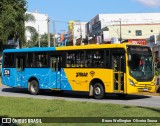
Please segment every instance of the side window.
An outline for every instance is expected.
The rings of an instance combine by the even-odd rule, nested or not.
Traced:
[[[125,70],[125,55],[123,54],[118,54],[114,55],[114,63],[113,68],[114,66],[114,71],[117,71],[115,72],[120,71],[124,72]]]
[[[50,63],[52,70],[52,71],[56,71],[57,63],[57,58],[55,57],[51,57],[50,59]]]
[[[98,50],[94,52],[93,59],[93,67],[104,67],[104,50]]]
[[[86,51],[85,63],[85,67],[92,67],[93,65],[92,66],[93,62],[93,52],[89,50],[90,51]]]
[[[106,50],[106,54],[105,58],[106,66],[108,69],[109,63],[109,50]]]
[[[33,66],[33,53],[28,53],[27,58],[27,66],[26,67],[32,68]]]
[[[17,71],[23,71],[25,67],[25,57],[21,56],[16,56],[16,65]]]
[[[66,54],[66,67],[84,67],[84,51],[68,51]]]
[[[96,68],[101,68],[105,66],[104,61],[105,61],[104,58],[104,50],[88,50],[90,51],[86,51],[85,66],[88,67],[96,67],[94,68],[98,67]]]
[[[66,67],[75,67],[75,54],[72,52],[70,51],[66,53]]]
[[[84,51],[80,51],[76,52],[76,66],[79,67],[84,67]]]
[[[3,67],[10,68],[14,67],[14,54],[9,53],[5,53],[7,54],[4,54],[4,62]]]
[[[47,67],[48,65],[47,64],[47,60],[48,56],[47,58],[47,53],[35,53],[35,58],[34,63],[35,67]]]

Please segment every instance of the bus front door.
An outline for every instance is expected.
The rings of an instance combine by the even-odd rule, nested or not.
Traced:
[[[51,88],[56,89],[61,89],[61,68],[62,58],[59,56],[51,56],[50,60],[51,72],[51,77],[50,79],[51,81],[50,80]]]
[[[113,90],[114,88],[114,92],[119,93],[124,93],[125,83],[125,74],[126,76],[125,71],[125,55],[123,54],[114,54],[113,57],[113,75],[114,73],[113,77],[114,81],[113,80],[114,85]]]
[[[25,86],[25,82],[24,77],[25,79],[24,74],[25,60],[25,56],[16,56],[16,74],[17,72],[16,77],[16,87],[24,87]]]

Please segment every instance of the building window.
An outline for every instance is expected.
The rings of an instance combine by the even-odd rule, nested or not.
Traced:
[[[131,33],[131,30],[128,30],[128,33]]]
[[[142,36],[142,30],[136,30],[136,36]]]

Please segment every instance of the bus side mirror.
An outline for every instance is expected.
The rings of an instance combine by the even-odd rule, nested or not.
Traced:
[[[130,53],[128,56],[128,60],[131,61],[132,59]]]

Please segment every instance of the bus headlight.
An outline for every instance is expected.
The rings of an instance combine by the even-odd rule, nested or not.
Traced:
[[[135,86],[135,83],[130,79],[129,78],[130,85]]]

